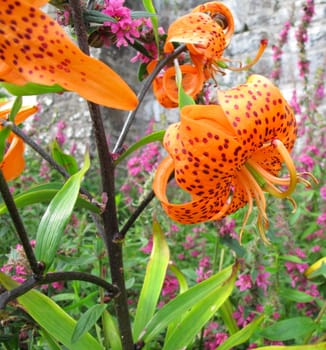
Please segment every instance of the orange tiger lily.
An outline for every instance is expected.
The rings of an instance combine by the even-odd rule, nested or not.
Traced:
[[[262,237],[266,242],[265,229],[268,224],[264,191],[281,198],[288,198],[293,203],[291,196],[298,182],[303,182],[307,187],[311,184],[297,172],[289,153],[293,147],[296,137],[296,122],[292,111],[278,89],[266,77],[254,75],[248,79],[247,83],[218,94],[219,105],[192,105],[181,108],[181,122],[172,125],[167,129],[163,143],[169,154],[159,165],[153,183],[154,192],[168,215],[174,220],[187,225],[212,220],[219,220],[248,204],[248,210],[244,220],[244,226],[252,210],[254,200],[259,210],[258,219],[258,227]],[[178,186],[191,195],[191,201],[181,204],[170,203],[166,193],[169,177],[173,172]],[[277,176],[284,162],[289,172],[289,176],[281,178]]]
[[[122,79],[121,77],[105,64],[83,53],[71,40],[57,22],[40,10],[38,6],[45,4],[47,0],[0,0],[0,80],[19,85],[23,85],[29,82],[50,86],[57,84],[67,90],[76,92],[86,99],[105,106],[127,110],[131,110],[135,108],[138,102],[135,94]]]
[[[20,175],[24,169],[25,165],[24,156],[24,143],[22,139],[13,133],[10,134],[7,140],[8,146],[3,158],[2,162],[0,163],[0,167],[6,180],[9,181],[14,179]],[[25,106],[27,107],[22,107],[16,116],[14,121],[17,125],[21,123],[29,116],[37,112],[38,108],[35,106]],[[0,105],[0,120],[2,119],[6,120],[10,112],[10,108],[8,104],[1,102]],[[0,122],[0,131],[2,128]]]

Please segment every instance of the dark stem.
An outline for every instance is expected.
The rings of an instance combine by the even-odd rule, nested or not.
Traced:
[[[17,233],[19,237],[26,255],[26,257],[29,263],[33,273],[38,277],[42,274],[43,270],[38,263],[31,245],[26,231],[12,196],[9,189],[8,185],[4,177],[1,168],[0,171],[0,191],[2,195],[4,202],[6,205],[15,227]]]
[[[146,94],[151,86],[153,81],[157,75],[167,64],[181,53],[186,49],[186,45],[181,45],[171,54],[160,61],[158,63],[153,71],[150,75],[146,80],[143,86],[138,95],[138,100],[139,102],[135,110],[134,110],[129,113],[115,146],[112,153],[115,153],[122,147],[131,126],[135,118],[139,108]]]
[[[14,289],[5,292],[0,295],[0,309],[4,308],[7,303],[19,297],[38,285],[49,284],[54,282],[63,281],[67,281],[76,280],[88,282],[92,283],[101,287],[107,292],[108,297],[113,298],[120,294],[118,288],[98,277],[97,276],[82,272],[55,272],[53,273],[48,273],[45,275],[38,278],[33,276]]]
[[[142,212],[152,200],[155,196],[154,192],[150,191],[135,210],[128,219],[127,221],[121,229],[119,233],[119,237],[116,237],[117,240],[123,240],[130,227],[131,227],[140,215]]]
[[[124,350],[133,350],[133,345],[130,321],[124,277],[122,250],[122,244],[114,241],[114,238],[117,234],[119,230],[115,199],[114,165],[106,139],[105,131],[101,115],[99,106],[89,102],[88,105],[94,130],[101,171],[102,191],[107,194],[108,199],[106,207],[102,214],[104,228],[103,237],[109,257],[110,269],[111,273],[112,283],[119,288],[120,293],[115,300],[115,304],[120,333],[122,344]],[[80,47],[85,53],[89,54],[89,50],[87,40],[87,36],[79,0],[70,0],[69,2],[71,7],[73,20],[78,41]]]

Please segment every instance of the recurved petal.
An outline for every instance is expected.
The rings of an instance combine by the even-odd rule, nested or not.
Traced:
[[[76,92],[90,101],[110,107],[129,110],[134,109],[137,104],[137,97],[120,76],[105,64],[84,54],[71,40],[59,25],[50,17],[26,0],[0,0],[0,18],[1,22],[0,35],[0,59],[11,67],[12,71],[6,72],[0,78],[8,82],[21,85],[23,80],[46,85],[57,84],[68,90]]]
[[[199,105],[192,105],[181,108],[181,122],[170,126],[167,130],[164,139],[164,146],[167,150],[174,161],[175,171],[175,177],[177,182],[181,188],[195,196],[210,195],[214,195],[219,187],[223,187],[225,183],[229,183],[232,176],[239,167],[240,158],[238,154],[241,148],[235,138],[234,132],[221,107],[217,105],[211,105],[207,106]],[[219,182],[223,182],[222,186]]]
[[[9,147],[4,156],[3,160],[0,164],[0,167],[6,180],[8,181],[12,180],[20,175],[24,169],[25,163],[23,153],[24,155],[24,144],[22,140],[17,136],[11,133],[8,139],[9,144],[10,143]]]
[[[264,144],[276,138],[280,139],[290,151],[292,148],[296,138],[296,123],[293,112],[277,87],[273,85],[271,81],[264,77],[259,75],[251,75],[248,80],[247,83],[226,91],[219,91],[218,96],[218,100],[230,121],[235,131],[240,144],[248,149],[252,155]]]
[[[201,70],[194,66],[188,65],[181,65],[180,69],[182,73],[182,85],[185,92],[190,96],[195,98],[202,89],[205,78],[202,70]],[[178,88],[176,84],[176,73],[174,67],[169,67],[163,75],[163,88],[166,92],[169,99],[178,104]]]
[[[153,183],[153,189],[157,197],[160,201],[164,209],[170,218],[178,222],[185,224],[192,224],[217,219],[221,216],[220,212],[224,210],[226,206],[226,202],[229,194],[229,188],[227,184],[224,184],[223,187],[218,188],[216,192],[212,195],[199,197],[193,196],[191,201],[181,204],[170,203],[166,194],[169,178],[174,169],[174,162],[170,157],[166,157],[160,164],[156,172]]]
[[[226,7],[223,3],[215,1],[211,1],[200,5],[194,8],[191,12],[202,12],[208,14],[214,20],[218,22],[224,31],[226,40],[228,44],[232,35],[234,31],[234,20],[231,12],[228,7]]]
[[[226,46],[225,35],[222,28],[207,14],[198,12],[194,12],[181,17],[171,24],[168,30],[168,34],[164,50],[167,54],[173,50],[172,42],[190,44],[194,47],[190,51],[195,54],[203,55],[209,59],[222,57],[221,56]]]

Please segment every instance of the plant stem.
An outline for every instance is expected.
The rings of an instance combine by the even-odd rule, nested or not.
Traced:
[[[176,57],[186,49],[186,45],[180,45],[174,52],[160,61],[158,63],[150,75],[145,82],[144,86],[143,86],[138,95],[138,100],[139,102],[135,110],[131,111],[128,116],[114,148],[112,153],[115,153],[122,147],[131,126],[135,118],[139,108],[146,94],[151,86],[153,81],[157,75],[165,65]]]
[[[107,204],[102,214],[104,229],[103,237],[109,257],[111,276],[113,285],[117,286],[121,293],[114,299],[122,344],[124,350],[133,350],[133,345],[132,336],[124,277],[122,250],[122,243],[114,241],[114,237],[118,234],[118,221],[115,200],[114,165],[107,142],[103,123],[99,107],[98,105],[89,102],[88,105],[94,129],[98,155],[101,170],[102,190],[108,196]],[[69,2],[72,10],[72,14],[74,25],[80,48],[87,54],[89,54],[86,31],[82,16],[82,12],[79,0],[70,0]]]
[[[7,208],[15,227],[17,233],[19,237],[26,255],[26,257],[34,274],[36,278],[42,274],[43,270],[40,264],[38,263],[31,245],[26,231],[14,201],[11,194],[7,183],[0,168],[0,191],[2,195],[5,204],[6,204]]]

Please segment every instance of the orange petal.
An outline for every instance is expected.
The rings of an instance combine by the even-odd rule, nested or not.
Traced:
[[[271,81],[264,77],[259,75],[253,75],[248,78],[247,83],[226,91],[219,91],[218,96],[218,100],[230,121],[237,135],[239,142],[249,150],[252,154],[266,143],[276,138],[282,141],[289,151],[292,149],[296,138],[296,123],[293,112],[277,87],[273,85]],[[268,149],[264,149],[262,153],[269,152]],[[270,159],[270,157],[265,158]]]
[[[25,163],[23,154],[24,152],[24,144],[22,140],[17,136],[12,133],[11,134],[8,139],[8,142],[10,142],[10,145],[4,156],[3,160],[0,164],[0,167],[6,180],[8,181],[12,180],[20,175],[24,169]]]
[[[38,111],[38,107],[36,106],[23,106],[19,111],[16,116],[14,121],[16,125],[18,125],[24,121],[27,120],[25,119]],[[0,118],[5,119],[7,119],[8,115],[9,115],[12,104],[12,103],[6,101],[2,106],[0,103]]]
[[[1,22],[0,35],[0,60],[10,67],[12,71],[4,71],[3,64],[0,70],[3,74],[0,79],[16,84],[22,84],[22,80],[47,85],[58,84],[67,90],[74,91],[90,101],[110,107],[128,110],[134,109],[137,104],[137,97],[119,75],[103,63],[84,54],[71,40],[57,22],[37,8],[33,6],[26,0],[0,0],[0,18]]]
[[[225,35],[222,28],[215,22],[214,22],[210,16],[199,12],[194,12],[181,17],[171,24],[168,30],[168,34],[164,50],[167,53],[173,51],[173,46],[169,43],[174,42],[190,44],[192,45],[188,49],[194,54],[203,55],[209,59],[217,59],[221,57],[226,46]]]
[[[228,196],[228,189],[226,188],[220,193],[224,193],[224,195],[218,196],[213,195],[209,196],[198,197],[194,196],[192,201],[181,204],[176,204],[170,203],[166,195],[167,186],[169,178],[174,168],[173,160],[169,157],[166,157],[160,164],[156,172],[153,184],[153,189],[157,197],[161,202],[164,209],[170,218],[178,222],[185,224],[191,224],[213,220],[219,215],[219,211],[224,208],[224,204]]]
[[[180,69],[182,73],[182,85],[186,93],[192,97],[195,98],[202,89],[205,78],[202,70],[198,70],[198,68],[194,66],[188,65],[181,65]],[[163,75],[163,88],[166,92],[166,93],[170,100],[174,101],[174,102],[178,103],[178,88],[176,84],[176,73],[174,67],[169,67]]]
[[[235,139],[232,128],[229,124],[229,122],[220,106],[212,105],[208,106],[198,105],[192,105],[181,108],[181,122],[170,126],[167,130],[164,139],[164,146],[174,160],[175,170],[175,178],[180,187],[194,196],[201,196],[205,195],[210,196],[218,193],[220,182],[222,178],[224,183],[230,183],[232,177],[239,166],[240,158],[238,153],[240,153],[239,144]]]
[[[191,11],[194,12],[199,12],[208,13],[213,20],[222,20],[219,16],[223,16],[223,30],[224,30],[225,38],[227,42],[227,44],[229,43],[230,39],[234,32],[234,20],[231,12],[228,7],[226,7],[223,3],[215,1],[211,1],[213,2],[208,2],[200,5],[196,7]]]

